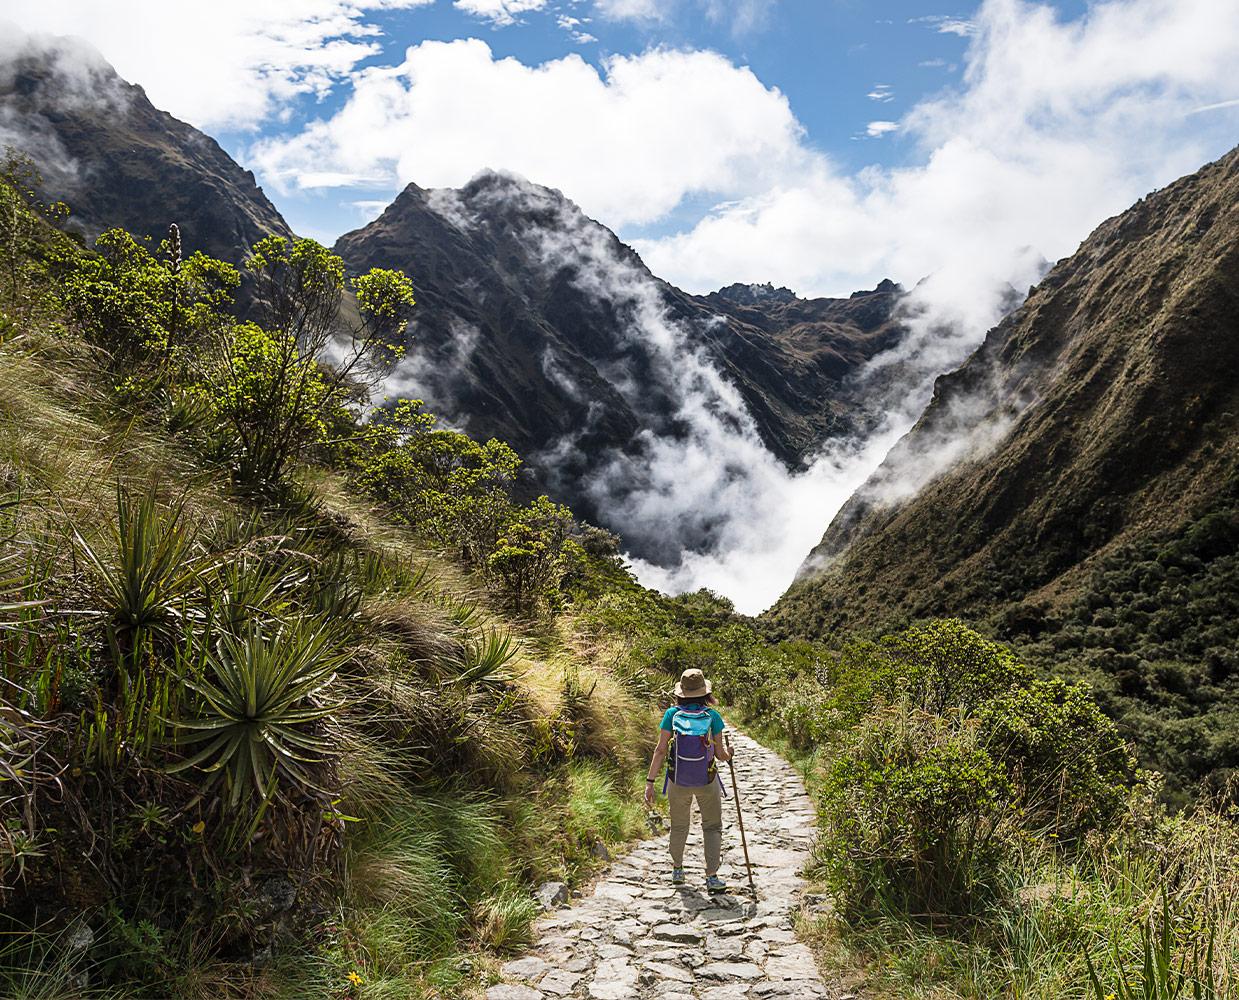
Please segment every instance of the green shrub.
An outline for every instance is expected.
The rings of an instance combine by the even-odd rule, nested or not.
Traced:
[[[957,707],[970,714],[985,700],[1025,682],[1032,673],[1018,662],[1007,648],[982,636],[958,619],[944,619],[915,625],[896,635],[884,638],[880,644],[881,654],[888,666],[876,674],[879,692],[889,697],[898,689],[927,711],[938,713]]]
[[[1114,723],[1102,714],[1087,685],[1042,680],[998,694],[982,704],[977,712],[988,751],[1007,766],[1026,826],[1051,832],[1057,838],[1076,838],[1090,830],[1108,827],[1120,813],[1135,775],[1135,762]]]
[[[1012,855],[1010,815],[1013,790],[1005,769],[987,753],[979,725],[956,712],[946,717],[903,705],[875,710],[861,724],[836,741],[833,759],[825,766],[820,795],[822,834],[818,849],[821,872],[846,914],[857,917],[902,913],[932,921],[976,915],[1001,899],[1006,883],[1003,873]]]
[[[565,547],[576,545],[568,538],[572,517],[569,508],[553,503],[547,496],[540,496],[525,507],[515,509],[486,560],[487,573],[496,583],[496,590],[514,612],[529,613],[554,598],[565,571]]]

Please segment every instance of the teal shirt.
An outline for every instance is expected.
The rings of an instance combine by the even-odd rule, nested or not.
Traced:
[[[710,727],[711,736],[716,736],[723,732],[725,724],[721,714],[713,709],[708,709],[711,718]],[[665,713],[661,720],[660,727],[663,731],[672,732],[672,719],[675,713],[680,710],[680,706],[672,706]]]

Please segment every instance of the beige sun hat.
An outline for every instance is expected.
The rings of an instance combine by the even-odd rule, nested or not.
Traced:
[[[674,691],[676,698],[689,698],[709,696],[712,690],[712,683],[705,678],[704,673],[698,669],[690,669],[683,672],[675,687]]]

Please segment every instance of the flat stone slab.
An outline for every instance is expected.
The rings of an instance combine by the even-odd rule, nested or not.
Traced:
[[[544,994],[537,990],[526,986],[519,985],[501,984],[489,988],[486,993],[486,1000],[544,1000]]]

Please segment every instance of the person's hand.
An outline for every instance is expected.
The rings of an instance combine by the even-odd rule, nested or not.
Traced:
[[[647,782],[645,788],[644,800],[647,807],[652,809],[655,804],[656,793],[655,788],[655,784],[651,782]]]

